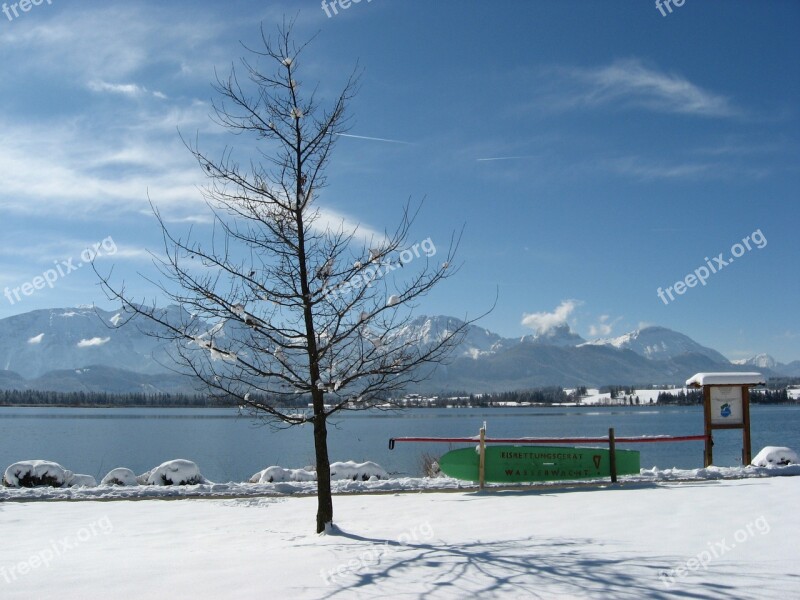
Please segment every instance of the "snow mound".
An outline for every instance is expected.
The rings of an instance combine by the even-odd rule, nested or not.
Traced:
[[[159,486],[182,485],[193,485],[207,483],[196,464],[191,461],[182,459],[168,461],[149,471],[137,477],[137,482],[143,485],[155,485]]]
[[[375,480],[388,479],[388,473],[379,465],[373,462],[356,463],[352,461],[336,462],[331,464],[331,480],[353,480],[370,481],[374,476]]]
[[[74,474],[69,471],[65,471],[66,474],[65,487],[97,487],[96,479],[92,475],[78,474]]]
[[[253,475],[248,482],[253,483],[266,483],[296,481],[316,481],[316,472],[305,469],[286,469],[279,466],[271,466]]]
[[[54,462],[42,460],[31,460],[14,463],[5,470],[2,484],[7,487],[24,487],[28,488],[45,486],[50,487],[63,487],[67,479],[67,475],[72,475],[60,465]]]
[[[331,480],[372,481],[389,479],[388,473],[379,465],[373,462],[357,463],[353,461],[331,463]],[[312,482],[317,480],[317,474],[311,466],[304,469],[288,469],[278,466],[271,466],[255,474],[249,479],[249,483],[263,484],[268,483],[291,482]]]
[[[785,466],[791,464],[800,464],[800,459],[795,451],[787,447],[783,447],[767,446],[762,449],[753,459],[751,463],[753,466],[766,467]]]
[[[115,468],[108,473],[101,481],[101,485],[122,486],[134,486],[138,485],[137,477],[132,470],[125,468]]]

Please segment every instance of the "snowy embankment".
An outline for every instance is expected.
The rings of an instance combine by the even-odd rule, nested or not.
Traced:
[[[644,598],[777,599],[797,598],[799,576],[797,539],[800,534],[800,513],[790,506],[800,492],[800,479],[792,477],[745,480],[550,489],[336,497],[334,504],[336,528],[324,535],[313,534],[316,498],[247,498],[173,502],[0,502],[0,521],[4,542],[0,547],[0,596],[5,600],[81,600],[106,596],[121,600],[151,597],[195,600],[239,598],[413,598],[417,599],[508,598],[543,598],[640,599]]]
[[[0,487],[0,500],[67,500],[173,498],[215,498],[308,495],[316,495],[316,480],[298,478],[308,477],[308,471],[301,469],[284,469],[280,467],[271,467],[254,475],[249,483],[234,482],[222,483],[205,482],[201,484],[164,486],[154,485],[103,485],[95,487],[56,488],[52,487],[18,488]],[[710,467],[698,469],[642,469],[639,475],[621,476],[618,481],[623,484],[762,478],[800,475],[800,464],[791,464],[786,466]],[[373,476],[365,480],[348,478],[331,480],[333,492],[337,494],[354,494],[395,492],[476,490],[478,484],[446,477],[379,479]],[[554,488],[572,486],[610,485],[609,480],[574,480],[537,483],[533,485],[523,484],[487,484],[486,488]],[[285,478],[268,481],[270,474]],[[299,479],[291,480],[292,474]]]
[[[138,476],[128,468],[115,468],[106,475],[98,487],[95,478],[87,475],[76,475],[55,462],[40,460],[20,461],[9,466],[4,473],[3,486],[0,490],[0,500],[27,499],[121,499],[171,497],[283,495],[297,493],[315,493],[317,475],[312,467],[301,469],[288,469],[278,466],[271,466],[253,475],[247,484],[234,482],[219,484],[207,480],[193,461],[177,459],[166,462]],[[409,479],[389,481],[389,475],[380,465],[369,461],[361,463],[348,461],[331,463],[331,478],[335,491],[365,491],[376,487],[386,489],[418,489],[424,480]]]

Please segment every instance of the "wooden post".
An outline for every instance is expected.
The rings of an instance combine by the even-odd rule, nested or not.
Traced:
[[[484,422],[484,426],[480,429],[479,436],[480,441],[479,444],[480,451],[479,452],[479,486],[482,491],[485,486],[485,443],[486,425]]]
[[[704,431],[706,438],[705,442],[704,463],[704,467],[710,466],[713,462],[713,443],[711,423],[711,391],[709,386],[703,386],[704,415],[705,427],[705,431]]]
[[[749,388],[746,386],[742,386],[742,405],[743,427],[743,447],[742,451],[743,459],[743,467],[748,465],[752,462],[751,451],[750,426],[749,401]]]
[[[608,436],[609,444],[610,470],[611,482],[616,484],[617,480],[617,470],[616,466],[615,445],[615,435],[614,428],[609,428],[609,438]]]

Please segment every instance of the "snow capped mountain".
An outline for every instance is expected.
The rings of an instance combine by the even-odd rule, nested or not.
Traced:
[[[754,366],[760,368],[774,369],[780,365],[770,354],[762,353],[747,359],[739,359],[730,361],[734,364]]]
[[[730,363],[724,356],[715,350],[702,346],[687,336],[664,327],[650,326],[614,338],[600,339],[586,342],[586,345],[609,346],[619,349],[627,349],[647,358],[655,360],[669,360],[688,353],[700,354],[707,357],[716,363],[725,364]]]
[[[796,360],[786,364],[779,362],[769,354],[761,353],[746,359],[739,359],[731,361],[734,364],[754,368],[771,370],[781,375],[793,377],[800,377],[800,360]]]
[[[484,328],[469,323],[447,364],[439,365],[431,379],[423,383],[427,391],[458,390],[484,391],[518,389],[549,385],[595,385],[641,383],[680,383],[698,371],[759,369],[766,375],[800,375],[800,360],[784,366],[765,354],[731,364],[719,352],[701,345],[685,335],[662,327],[646,327],[615,338],[585,341],[565,324],[519,338],[504,338]],[[0,389],[35,389],[113,391],[180,391],[193,391],[193,383],[176,376],[169,343],[146,335],[142,328],[153,326],[143,319],[126,324],[122,314],[83,307],[79,308],[38,310],[0,320]],[[215,324],[196,322],[196,335],[186,348],[211,353],[211,359],[230,360],[230,356],[219,350],[251,329],[236,319]],[[395,333],[397,343],[431,345],[465,324],[461,319],[444,316],[419,316]],[[191,316],[175,307],[167,307],[163,313],[170,322],[189,322]]]
[[[463,321],[454,317],[440,316],[421,316],[414,319],[405,327],[398,332],[397,337],[407,342],[428,345],[441,341],[447,335],[464,325]],[[476,359],[481,356],[495,352],[501,343],[505,341],[502,337],[486,329],[470,324],[466,329],[464,337],[456,352],[460,356],[466,356]]]
[[[115,312],[109,312],[89,307],[38,310],[10,317],[0,320],[0,365],[2,369],[15,372],[27,378],[35,378],[51,371],[62,369],[77,369],[91,365],[105,365],[142,373],[155,373],[168,371],[157,362],[169,362],[164,343],[143,334],[134,323],[119,327],[122,316]]]

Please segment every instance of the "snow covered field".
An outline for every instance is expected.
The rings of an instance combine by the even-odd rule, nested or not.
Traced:
[[[334,504],[338,532],[322,535],[312,533],[316,498],[307,496],[261,498],[59,502],[25,501],[0,503],[0,520],[4,541],[0,549],[0,597],[5,599],[170,598],[632,598],[797,598],[800,587],[800,514],[793,505],[800,492],[800,477],[761,477],[737,480],[703,480],[679,483],[638,481],[615,487],[545,487],[537,490],[471,491],[336,496]],[[794,464],[779,472],[796,472]]]

